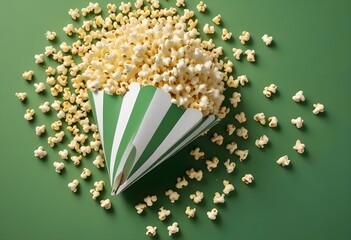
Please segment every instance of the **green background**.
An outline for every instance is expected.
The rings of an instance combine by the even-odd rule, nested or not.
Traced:
[[[34,63],[34,55],[43,51],[48,42],[43,34],[49,29],[58,32],[58,41],[66,40],[61,28],[72,21],[67,13],[70,8],[83,8],[89,1],[39,1],[2,0],[0,4],[2,11],[0,18],[1,29],[0,60],[0,107],[1,111],[0,170],[1,193],[0,198],[0,239],[8,240],[37,239],[148,239],[144,228],[148,225],[158,226],[158,239],[169,239],[166,228],[174,221],[178,221],[181,231],[172,238],[180,239],[351,239],[351,160],[349,150],[351,132],[350,93],[350,75],[351,2],[344,0],[330,1],[322,0],[308,1],[254,0],[218,1],[206,0],[209,9],[204,15],[195,11],[201,27],[219,12],[222,16],[223,26],[233,32],[234,40],[222,43],[219,35],[214,36],[216,43],[224,46],[225,52],[232,59],[236,67],[234,75],[246,74],[250,80],[249,86],[239,89],[242,95],[242,101],[237,109],[232,109],[228,116],[207,135],[195,141],[122,194],[111,198],[113,205],[112,211],[105,211],[92,199],[89,191],[95,180],[104,179],[107,183],[107,173],[94,168],[91,162],[93,155],[83,160],[82,166],[76,167],[69,161],[62,176],[56,174],[52,166],[53,162],[59,160],[57,153],[64,145],[49,150],[44,138],[35,136],[35,125],[49,124],[55,119],[53,112],[47,118],[37,108],[41,102],[51,98],[49,92],[45,95],[36,95],[32,84],[44,78],[44,69]],[[183,176],[189,167],[202,168],[205,176],[201,182],[189,181],[189,186],[179,191],[181,199],[173,205],[164,195],[164,191],[173,188],[178,176]],[[241,149],[250,148],[249,158],[241,164],[235,156],[230,156],[224,146],[211,144],[210,137],[214,130],[225,135],[225,142],[236,141]],[[217,205],[219,215],[218,220],[211,222],[205,213],[215,206],[212,202],[214,192],[223,190],[222,182],[226,178],[236,186],[236,190],[227,197],[225,205]],[[244,141],[225,134],[225,127],[228,122],[239,126],[233,115],[239,111],[244,111],[248,119],[244,126],[249,129],[249,139]],[[197,145],[204,149],[207,157],[218,156],[221,161],[218,168],[209,174],[205,168],[204,160],[196,161],[189,156],[189,151]],[[194,205],[187,196],[197,190],[205,192],[205,200],[197,207],[197,218],[188,220],[184,213],[186,205]],[[257,51],[257,63],[233,60],[231,47],[252,48]],[[253,121],[252,116],[258,112],[264,112],[268,116],[278,116],[280,128],[272,130]],[[93,177],[87,181],[80,179],[80,191],[74,195],[67,187],[67,183],[79,176],[83,166],[93,170]],[[141,216],[137,215],[134,206],[149,194],[157,194],[159,200]],[[278,93],[270,99],[263,97],[262,90],[271,83],[278,85]],[[160,222],[157,217],[157,209],[162,206],[171,210],[173,215],[164,222]],[[265,133],[272,141],[263,149],[256,148],[253,141]],[[42,144],[48,151],[48,157],[42,161],[34,157],[32,151]],[[229,157],[238,163],[234,174],[225,173],[223,162]],[[31,124],[22,118],[27,107],[35,108],[37,112],[35,121]],[[31,85],[21,79],[23,70],[33,69],[37,74]],[[286,153],[291,160],[291,168],[282,168],[274,162]],[[294,103],[290,97],[299,90],[303,90],[307,99],[303,104]],[[243,30],[250,31],[252,38],[245,47],[239,43],[238,37]],[[302,155],[297,154],[292,148],[297,138],[306,144],[306,152]],[[320,102],[325,105],[326,112],[318,116],[312,114],[312,103]],[[239,178],[246,173],[252,173],[255,177],[255,183],[249,186],[244,185]],[[290,119],[299,116],[305,120],[305,128],[298,130],[290,123]],[[267,48],[260,39],[264,32],[274,36],[274,44]],[[28,101],[24,104],[19,102],[14,94],[19,91],[29,92]],[[197,2],[187,0],[187,7],[194,10]],[[161,6],[169,6],[176,1],[161,1]],[[103,9],[109,1],[99,1]],[[234,90],[228,90],[227,95],[231,95]],[[102,197],[109,197],[106,190]],[[216,27],[217,34],[221,28]]]

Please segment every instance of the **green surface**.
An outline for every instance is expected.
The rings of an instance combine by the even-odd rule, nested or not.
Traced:
[[[166,227],[178,220],[181,230],[176,239],[351,239],[351,204],[349,139],[351,135],[350,91],[351,87],[350,50],[351,27],[350,2],[342,0],[334,1],[289,1],[267,0],[207,1],[208,11],[204,17],[196,12],[201,21],[200,28],[217,13],[221,13],[224,26],[233,32],[235,40],[223,43],[226,53],[231,56],[231,47],[242,47],[237,37],[244,30],[251,32],[252,38],[245,48],[254,48],[257,53],[257,61],[254,65],[244,61],[233,61],[236,66],[235,75],[246,74],[250,80],[250,85],[240,89],[242,101],[237,110],[232,112],[214,129],[225,135],[225,125],[230,122],[238,125],[233,117],[236,111],[245,111],[248,121],[244,124],[249,130],[249,141],[242,141],[233,136],[225,136],[225,142],[237,141],[240,148],[250,148],[249,158],[242,164],[238,163],[235,173],[228,175],[222,164],[230,156],[224,146],[215,146],[209,139],[214,130],[191,144],[134,185],[121,195],[111,198],[113,205],[112,211],[104,211],[91,197],[89,190],[97,179],[109,180],[106,169],[101,171],[94,168],[91,163],[92,156],[83,160],[81,167],[76,167],[70,162],[66,162],[66,169],[61,176],[55,173],[51,163],[59,159],[57,153],[63,146],[49,149],[44,138],[35,136],[35,126],[44,123],[48,124],[56,118],[52,111],[48,118],[37,109],[40,103],[50,98],[49,91],[46,95],[34,93],[34,87],[21,79],[23,70],[32,69],[38,73],[33,82],[44,80],[44,70],[34,64],[34,54],[42,52],[47,44],[44,34],[47,30],[58,31],[58,41],[66,40],[61,28],[71,21],[67,13],[69,9],[87,5],[88,1],[11,1],[5,0],[0,3],[2,11],[0,18],[2,33],[0,48],[0,70],[2,77],[0,84],[1,109],[0,180],[1,184],[0,219],[0,239],[9,240],[68,239],[149,239],[145,234],[145,226],[150,225],[158,226],[158,239],[169,239]],[[164,195],[166,188],[174,188],[176,177],[182,176],[188,167],[203,168],[205,175],[201,182],[189,181],[189,186],[179,191],[181,199],[173,205]],[[212,199],[214,191],[222,191],[222,179],[229,179],[237,188],[227,199],[225,205],[218,205],[219,217],[214,223],[207,218],[206,212],[213,207]],[[196,145],[205,150],[207,157],[218,156],[221,161],[220,166],[210,174],[205,169],[205,161],[194,161],[188,154]],[[184,214],[185,206],[191,203],[188,195],[196,190],[205,191],[205,201],[197,206],[197,218],[188,220]],[[280,126],[277,130],[261,126],[251,119],[256,112],[263,112],[268,116],[274,115],[278,117]],[[93,177],[87,181],[81,180],[80,191],[74,195],[67,187],[67,183],[78,177],[83,167],[89,167],[93,172]],[[143,215],[137,215],[134,206],[148,194],[157,194],[159,198],[156,204]],[[172,210],[172,216],[163,223],[157,219],[157,210],[161,205]],[[271,83],[277,84],[279,93],[268,99],[262,95],[263,88]],[[22,119],[27,106],[37,108],[36,120],[32,124]],[[254,140],[265,133],[272,141],[262,150],[254,147]],[[292,167],[283,169],[274,162],[286,153],[292,161]],[[42,144],[48,151],[48,157],[42,160],[35,158],[32,151]],[[311,105],[316,102],[325,103],[326,113],[319,116],[313,115]],[[295,104],[290,97],[299,90],[303,90],[307,99],[305,104]],[[299,137],[306,145],[306,153],[299,155],[291,148]],[[247,186],[240,182],[240,177],[247,172],[255,175],[255,184]],[[290,124],[290,119],[298,116],[305,119],[305,127],[299,130]],[[265,32],[274,36],[274,45],[266,48],[260,38]],[[19,103],[14,94],[19,91],[28,91],[29,97],[25,104]],[[187,0],[187,7],[194,9],[197,2]],[[160,1],[165,7],[175,1]],[[103,7],[109,1],[99,1]],[[103,197],[109,197],[106,190]],[[54,133],[50,130],[45,136]],[[222,41],[216,36],[217,43]]]

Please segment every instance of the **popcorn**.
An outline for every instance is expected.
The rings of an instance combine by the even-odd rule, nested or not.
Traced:
[[[241,35],[239,37],[240,42],[243,44],[245,44],[248,40],[249,42],[250,37],[250,33],[246,31],[243,31]]]
[[[236,166],[235,162],[231,162],[230,159],[226,159],[228,160],[224,162],[224,165],[226,168],[227,173],[232,173],[234,170]]]
[[[171,202],[172,203],[173,203],[178,200],[180,195],[176,192],[170,189],[166,191],[165,194],[167,196],[168,196]]]
[[[39,93],[45,90],[46,88],[44,84],[45,83],[40,82],[39,83],[35,83],[34,85],[36,94],[37,93]]]
[[[202,153],[199,147],[196,147],[196,148],[190,151],[190,155],[194,157],[195,160],[198,160],[204,157],[205,153],[203,151]]]
[[[61,108],[61,102],[57,100],[55,100],[51,105],[51,106],[54,110],[59,111]]]
[[[87,168],[83,168],[83,171],[80,176],[81,178],[86,179],[90,176],[91,176],[91,171]]]
[[[25,101],[25,100],[27,97],[27,93],[25,92],[18,92],[20,93],[15,93],[15,94],[17,97],[21,102]]]
[[[45,102],[39,106],[39,109],[44,113],[46,113],[50,111],[49,101],[48,103],[47,101]]]
[[[227,41],[225,40],[229,40],[232,36],[232,33],[227,30],[229,29],[223,28],[222,31],[222,35],[221,36],[222,40]]]
[[[71,159],[74,165],[78,166],[80,163],[82,159],[82,156],[80,155],[78,156],[72,156]]]
[[[205,24],[203,28],[203,32],[206,34],[214,34],[215,30],[214,26],[210,26],[209,24]]]
[[[158,216],[159,220],[163,221],[170,215],[171,211],[166,209],[163,207],[161,207],[158,212]]]
[[[222,145],[223,141],[223,136],[218,134],[219,133],[214,133],[211,139],[211,143],[212,142],[218,145]]]
[[[265,135],[262,135],[260,138],[255,141],[255,145],[259,148],[264,148],[265,145],[269,142],[269,138]]]
[[[182,177],[178,177],[177,180],[176,188],[179,189],[180,189],[187,186],[188,184],[187,179],[186,181],[185,177],[181,178]]]
[[[36,64],[40,64],[44,62],[43,57],[44,59],[44,54],[37,54],[33,57],[35,58],[35,62]]]
[[[236,80],[239,82],[241,86],[247,85],[245,84],[249,82],[249,81],[246,75],[241,75],[239,76],[238,76]]]
[[[213,210],[207,212],[207,215],[209,219],[214,220],[215,220],[218,214],[218,210],[215,208],[211,209]]]
[[[278,126],[278,119],[274,116],[268,118],[269,124],[268,123],[269,127],[274,128]]]
[[[249,153],[249,150],[237,150],[234,152],[239,158],[240,162],[241,162],[246,159]]]
[[[237,129],[236,128],[236,133],[238,137],[242,137],[243,139],[247,139],[248,137],[248,130],[244,127],[243,126],[241,127]]]
[[[255,62],[255,50],[251,50],[249,49],[245,51],[245,53],[247,56],[247,61],[251,62]]]
[[[92,199],[96,200],[100,195],[100,191],[98,191],[95,189],[90,189],[90,193],[92,194]]]
[[[254,115],[253,119],[258,122],[262,125],[265,125],[266,124],[265,115],[262,111],[261,113],[258,113]]]
[[[243,112],[241,112],[235,115],[235,119],[240,123],[242,123],[246,122],[247,118],[246,120],[245,113]]]
[[[219,14],[212,19],[213,23],[217,24],[215,25],[220,25],[221,21],[221,15]]]
[[[237,148],[237,143],[233,142],[230,142],[232,143],[228,143],[226,146],[227,151],[228,150],[230,154],[234,154],[233,153]]]
[[[110,199],[105,199],[107,200],[102,200],[100,201],[100,205],[101,207],[107,209],[105,210],[111,209],[112,205]]]
[[[80,182],[76,179],[75,178],[72,182],[68,183],[68,188],[70,188],[72,192],[77,192],[79,183]]]
[[[293,147],[293,149],[297,151],[298,153],[302,154],[305,150],[305,144],[304,144],[298,139]]]
[[[304,120],[300,117],[299,117],[295,119],[291,119],[291,123],[295,125],[297,128],[301,128],[303,126]]]
[[[58,154],[62,160],[68,160],[68,156],[69,154],[67,150],[68,149],[65,149],[60,151],[59,150]]]
[[[322,112],[324,112],[324,105],[319,103],[315,104],[313,104],[314,110],[313,109],[313,114],[317,114],[316,115]]]
[[[136,0],[134,4],[137,9],[141,8],[143,5],[143,0]]]
[[[230,181],[224,180],[223,179],[224,190],[223,188],[223,192],[226,196],[227,195],[232,191],[235,189],[233,185],[228,182]]]
[[[284,166],[288,166],[290,164],[290,160],[289,160],[287,155],[285,155],[281,157],[276,161],[277,163],[278,164],[284,167]]]
[[[251,184],[253,182],[254,178],[252,174],[245,174],[242,178],[242,182],[246,184]]]
[[[153,196],[148,195],[148,196],[144,198],[144,202],[145,202],[148,207],[149,205],[149,207],[153,205],[153,203],[157,201],[157,196],[155,195],[151,195]]]
[[[263,42],[267,45],[266,46],[270,45],[272,43],[273,39],[273,37],[271,36],[266,35],[268,34],[264,34],[262,37]]]
[[[304,92],[300,90],[300,91],[297,92],[292,98],[293,101],[297,102],[301,102],[305,101],[305,97],[303,93]]]
[[[51,77],[47,77],[46,82],[48,85],[53,86],[56,84],[56,79],[54,77],[50,76]]]
[[[79,18],[80,16],[79,11],[76,7],[75,9],[70,9],[68,13],[71,17],[74,21],[75,20]]]
[[[76,30],[73,24],[67,24],[67,26],[62,28],[64,29],[62,30],[67,34],[65,35],[72,36],[72,34],[76,32]]]
[[[241,103],[241,94],[237,92],[235,92],[231,95],[233,96],[229,99],[230,101],[230,102],[235,109],[240,101]]]
[[[124,14],[128,14],[126,13],[130,12],[131,7],[131,3],[130,2],[126,3],[122,2],[121,3],[119,7],[119,10]]]
[[[24,113],[24,118],[29,121],[33,120],[33,117],[35,113],[35,110],[33,109],[27,109],[25,115]]]
[[[22,77],[24,80],[31,81],[33,77],[34,73],[34,71],[32,70],[28,70],[30,71],[25,71],[22,75]]]
[[[156,229],[157,231],[157,227],[149,226],[147,226],[146,229],[147,230],[146,233],[147,236],[155,236],[157,234]]]
[[[62,125],[62,123],[59,119],[58,121],[55,121],[55,122],[51,124],[51,128],[56,131],[58,131]]]
[[[204,196],[203,192],[197,191],[196,190],[195,194],[192,194],[189,196],[192,201],[193,199],[193,202],[197,204],[201,202],[204,197]]]
[[[175,222],[173,224],[167,227],[168,232],[169,236],[176,234],[178,231],[179,233],[179,229],[178,224],[179,223]]]
[[[213,157],[212,160],[206,160],[207,169],[210,173],[215,167],[216,169],[219,162],[219,159],[217,157]]]
[[[207,5],[202,1],[200,1],[197,5],[196,7],[199,12],[205,12],[205,11],[207,7]]]
[[[94,182],[94,184],[95,190],[100,192],[103,191],[104,185],[105,187],[105,182],[101,180],[99,181]]]
[[[216,191],[214,198],[213,197],[213,202],[216,204],[220,203],[224,203],[225,201],[225,194],[221,194],[217,192]]]
[[[50,147],[54,147],[57,142],[58,142],[56,138],[54,137],[48,137],[47,140],[47,142]]]
[[[42,146],[39,146],[38,149],[34,150],[34,156],[40,158],[40,159],[44,158],[47,154],[47,153]]]
[[[263,93],[266,97],[270,98],[268,97],[271,97],[272,93],[276,93],[277,87],[275,84],[270,84],[270,85],[265,87],[263,91]]]
[[[36,126],[36,130],[35,128],[36,134],[38,136],[40,136],[45,133],[46,128],[45,125],[40,125],[42,126]]]
[[[202,170],[195,171],[194,168],[190,168],[192,169],[186,170],[186,173],[190,179],[194,179],[194,177],[197,181],[201,181],[201,180],[203,176],[203,174]]]
[[[176,0],[176,6],[179,7],[184,7],[185,5],[185,0]]]
[[[185,215],[186,214],[188,218],[190,218],[194,217],[196,212],[196,208],[192,208],[189,206],[187,206],[185,211]]]
[[[55,170],[57,173],[61,173],[61,172],[64,168],[65,167],[64,163],[60,162],[54,162],[53,165],[55,169]]]
[[[136,205],[135,208],[136,209],[138,214],[141,214],[147,207],[148,206],[144,203],[140,203]]]
[[[47,31],[45,35],[46,35],[47,40],[52,41],[56,38],[56,32]]]
[[[235,58],[235,59],[240,60],[240,57],[243,51],[241,50],[243,49],[233,48],[232,47],[233,55]]]
[[[233,124],[227,124],[227,130],[226,128],[228,135],[232,135],[234,132],[236,128],[235,127]]]

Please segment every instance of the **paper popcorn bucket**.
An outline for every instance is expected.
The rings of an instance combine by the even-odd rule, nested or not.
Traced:
[[[170,95],[161,89],[151,86],[140,87],[138,83],[134,83],[129,86],[129,90],[124,96],[116,95],[109,95],[101,91],[88,92],[94,116],[96,120],[100,134],[107,167],[112,188],[112,195],[116,195],[128,187],[157,166],[177,152],[204,132],[219,122],[219,118],[215,116],[210,116],[204,117],[200,111],[195,109],[186,109],[177,107],[177,105],[171,103],[171,99]]]

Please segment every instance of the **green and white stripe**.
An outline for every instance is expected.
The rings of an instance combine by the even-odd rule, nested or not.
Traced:
[[[123,97],[118,95],[113,96],[106,94],[102,91],[98,91],[89,93],[93,112],[96,118],[102,140],[105,157],[112,186],[112,194],[117,194],[125,189],[140,178],[181,149],[197,137],[217,123],[219,119],[217,117],[211,116],[204,118],[199,110],[191,109],[186,109],[180,108],[171,103],[170,95],[162,90],[152,86],[145,86],[141,88],[138,83],[134,83],[129,86],[129,90]]]

